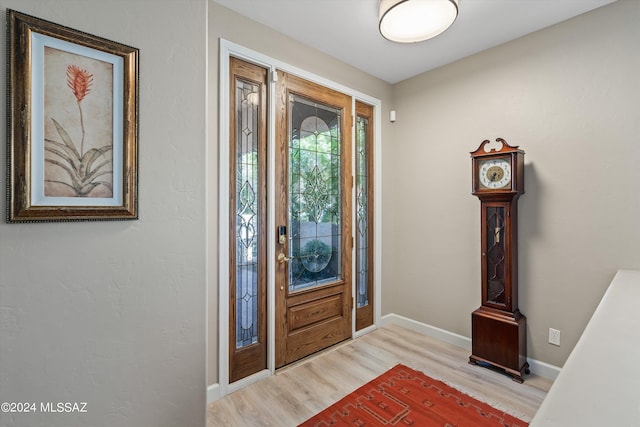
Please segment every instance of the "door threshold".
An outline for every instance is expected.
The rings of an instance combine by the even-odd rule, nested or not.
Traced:
[[[348,344],[355,339],[352,337],[347,338],[347,339],[326,348],[318,351],[310,355],[276,369],[274,374],[277,375],[285,372],[292,368],[299,366],[315,359],[318,357],[336,350]]]

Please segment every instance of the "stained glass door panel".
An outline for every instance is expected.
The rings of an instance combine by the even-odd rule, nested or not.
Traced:
[[[356,330],[362,329],[373,324],[373,210],[373,178],[372,137],[373,107],[357,101],[356,105],[355,178],[355,205],[356,223],[355,231],[356,259]]]
[[[289,228],[290,232],[289,253],[291,260],[289,270],[289,290],[294,291],[333,282],[341,278],[341,141],[340,128],[341,112],[331,107],[321,105],[296,95],[291,95],[290,99],[289,188]]]

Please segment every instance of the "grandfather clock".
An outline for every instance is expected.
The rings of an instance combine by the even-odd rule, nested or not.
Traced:
[[[516,381],[520,383],[524,382],[523,373],[529,373],[529,365],[526,359],[526,318],[518,310],[518,285],[517,202],[520,195],[524,193],[524,152],[516,146],[512,147],[502,138],[497,138],[495,144],[486,139],[475,152],[471,152],[473,175],[473,194],[479,198],[481,203],[481,279],[482,301],[481,306],[472,313],[472,354],[469,359],[470,364],[487,364],[502,369]]]

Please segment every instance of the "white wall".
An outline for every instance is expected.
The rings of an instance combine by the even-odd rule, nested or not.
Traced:
[[[71,0],[0,0],[3,24],[6,7],[139,48],[140,64],[139,221],[20,224],[0,223],[0,401],[41,402],[87,402],[87,414],[0,414],[1,427],[146,426],[203,426],[205,421],[205,171],[206,46],[207,4],[205,0],[178,1],[130,0],[91,1]],[[0,143],[0,157],[4,158],[6,147]],[[0,199],[0,212],[6,209],[4,198]],[[2,125],[1,139],[5,142],[5,129]],[[4,59],[5,42],[0,47]],[[2,102],[2,117],[6,108]]]
[[[471,153],[486,139],[502,138],[526,151],[526,193],[520,198],[520,309],[527,317],[529,357],[558,366],[563,364],[618,268],[640,269],[640,195],[638,191],[640,147],[640,56],[637,49],[640,38],[640,1],[621,0],[613,4],[395,85],[394,96],[398,119],[393,128],[393,150],[388,149],[384,162],[385,195],[384,230],[385,248],[383,282],[386,291],[385,312],[392,312],[466,336],[471,336],[471,312],[480,304],[480,201],[471,194]],[[562,330],[560,348],[547,343],[549,327]]]

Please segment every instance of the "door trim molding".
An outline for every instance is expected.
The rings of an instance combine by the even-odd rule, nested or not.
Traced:
[[[274,219],[275,203],[272,196],[275,182],[274,164],[275,160],[275,118],[274,76],[277,69],[349,95],[352,99],[352,109],[354,115],[356,100],[372,105],[374,109],[374,233],[376,238],[374,252],[374,326],[355,333],[355,316],[352,316],[352,337],[356,338],[378,327],[381,314],[381,291],[382,205],[381,118],[382,102],[378,99],[322,77],[224,39],[220,37],[219,42],[218,148],[218,186],[217,190],[218,210],[218,221],[209,225],[218,230],[217,242],[209,240],[208,246],[218,248],[217,270],[218,306],[218,393],[220,397],[275,373],[275,324],[273,316],[275,309],[275,277],[272,269],[268,269],[267,290],[267,327],[268,343],[267,370],[231,384],[229,382],[229,342],[228,338],[229,322],[228,315],[229,291],[228,287],[229,269],[228,243],[229,239],[228,219],[229,205],[229,133],[228,129],[229,115],[229,57],[233,56],[266,68],[271,73],[268,88],[269,107],[267,129],[268,146],[267,173],[268,198],[267,209],[267,255],[271,260],[275,260],[275,223]],[[207,259],[208,271],[215,271],[216,261]],[[352,137],[355,137],[355,126],[352,126]],[[352,298],[356,291],[352,288]],[[355,222],[355,214],[351,220]]]

